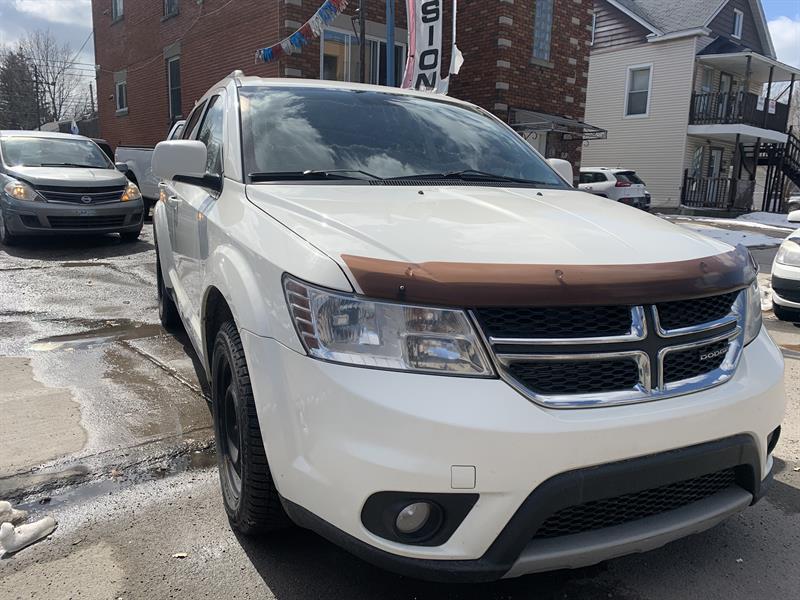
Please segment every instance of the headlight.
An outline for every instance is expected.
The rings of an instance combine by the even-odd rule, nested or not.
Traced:
[[[16,180],[12,180],[4,186],[4,192],[13,199],[24,201],[35,201],[39,199],[39,197],[35,190],[28,184],[24,182]]]
[[[128,181],[126,188],[121,197],[121,201],[125,202],[128,201],[137,200],[142,198],[140,191],[137,185],[130,181]]]
[[[777,263],[789,266],[796,266],[800,267],[800,238],[791,238],[785,240],[781,245],[776,255],[775,260]]]
[[[761,295],[759,284],[756,278],[746,290],[745,322],[744,333],[744,342],[746,346],[758,336],[762,326],[762,318]]]
[[[284,279],[284,288],[290,312],[299,336],[309,355],[315,358],[357,366],[456,375],[488,377],[494,375],[488,359],[464,311],[370,301],[350,295],[326,291],[300,282],[286,275]]]

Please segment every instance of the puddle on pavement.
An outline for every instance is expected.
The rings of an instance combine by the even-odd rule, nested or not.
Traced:
[[[109,321],[109,324],[103,327],[79,333],[49,337],[38,340],[31,345],[32,351],[43,352],[58,350],[90,348],[98,345],[116,341],[128,340],[163,335],[164,331],[160,325],[136,323],[127,321]]]
[[[49,513],[58,508],[76,506],[95,498],[114,494],[138,484],[164,479],[181,473],[206,470],[217,465],[215,448],[212,442],[206,447],[175,456],[156,464],[145,467],[133,467],[123,470],[112,469],[108,476],[86,483],[50,492],[35,494],[19,504],[15,503],[15,507],[29,512],[33,517]]]

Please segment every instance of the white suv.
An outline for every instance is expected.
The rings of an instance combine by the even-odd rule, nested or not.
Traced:
[[[154,216],[161,318],[167,327],[182,322],[209,376],[224,505],[233,527],[247,534],[276,530],[292,522],[311,529],[377,565],[414,576],[450,580],[489,580],[594,563],[623,554],[643,551],[712,526],[758,500],[768,483],[785,406],[782,356],[763,328],[754,265],[747,251],[701,236],[644,213],[601,201],[572,188],[511,128],[476,106],[445,97],[381,87],[333,82],[250,78],[233,73],[202,97],[187,121],[185,139],[158,144],[152,166],[164,180]]]
[[[579,189],[644,210],[650,211],[651,194],[647,191],[645,184],[633,170],[614,168],[602,168],[581,167],[579,181]]]

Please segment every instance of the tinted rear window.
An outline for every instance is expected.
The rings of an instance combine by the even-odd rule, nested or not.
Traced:
[[[382,178],[476,170],[501,176],[538,182],[544,187],[567,187],[550,167],[518,134],[480,109],[459,105],[432,97],[424,98],[386,91],[290,87],[245,87],[240,89],[245,167],[247,173],[279,173],[312,170],[361,170]]]
[[[633,184],[639,184],[644,185],[644,182],[637,176],[635,172],[631,171],[627,172],[620,172],[615,174],[617,181],[625,182],[629,182]]]

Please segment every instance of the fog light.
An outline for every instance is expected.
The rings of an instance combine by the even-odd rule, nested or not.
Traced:
[[[395,523],[398,531],[403,534],[412,534],[421,530],[428,522],[432,512],[430,503],[425,502],[417,502],[407,506],[401,510],[396,519]]]

